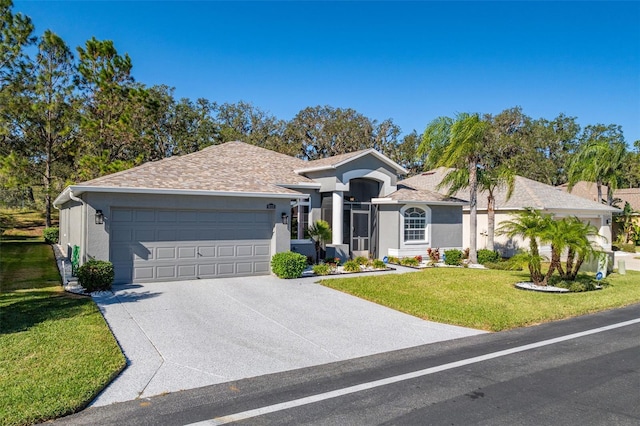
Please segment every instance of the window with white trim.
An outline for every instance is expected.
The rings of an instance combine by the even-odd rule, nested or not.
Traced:
[[[422,241],[426,240],[426,214],[425,210],[416,207],[412,207],[404,210],[404,241],[408,242],[415,241]]]

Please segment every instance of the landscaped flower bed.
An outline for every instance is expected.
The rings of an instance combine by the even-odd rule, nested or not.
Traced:
[[[303,276],[319,276],[347,274],[393,270],[393,268],[388,267],[387,264],[382,261],[377,259],[373,260],[362,257],[356,257],[355,259],[346,261],[342,265],[339,258],[335,258],[327,259],[323,262],[309,267],[303,274]]]

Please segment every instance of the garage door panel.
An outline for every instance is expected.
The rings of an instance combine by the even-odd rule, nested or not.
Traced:
[[[196,258],[196,248],[194,247],[179,247],[178,250],[178,259],[191,259]]]
[[[134,241],[155,241],[155,231],[152,229],[134,229],[133,232],[134,237]]]
[[[215,255],[216,251],[216,247],[214,246],[199,246],[197,250],[198,250],[198,253],[199,257],[204,258],[212,258],[216,257]]]
[[[143,280],[150,279],[154,278],[154,269],[151,265],[150,267],[138,267],[134,268],[134,279],[137,280]]]
[[[236,246],[236,256],[252,256],[254,249],[253,251],[254,246],[252,245],[240,245]]]
[[[255,267],[254,272],[257,273],[269,273],[270,271],[270,263],[268,262],[256,262],[254,263]]]
[[[156,259],[159,260],[174,260],[176,257],[176,251],[175,247],[158,247],[155,249],[156,255]]]
[[[154,210],[135,210],[134,213],[134,222],[139,223],[149,222],[151,223],[155,222],[156,217],[155,212]]]
[[[217,265],[217,275],[233,275],[235,271],[234,264],[235,263],[221,263]]]
[[[196,265],[181,265],[179,266],[178,267],[178,277],[181,278],[189,278],[196,277]]]
[[[251,262],[237,262],[236,265],[236,270],[237,274],[251,274],[253,271],[253,263]]]
[[[255,256],[269,256],[270,252],[270,246],[268,245],[256,245],[254,249],[255,251]]]
[[[116,273],[116,282],[122,283],[134,281],[146,282],[163,280],[209,278],[243,275],[268,274],[270,270],[270,251],[273,222],[273,212],[244,212],[190,211],[175,209],[113,209],[111,225],[110,257]]]

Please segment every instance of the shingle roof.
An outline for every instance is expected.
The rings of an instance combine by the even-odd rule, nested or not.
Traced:
[[[559,185],[557,188],[561,189],[574,195],[593,201],[597,201],[597,186],[595,182],[579,181],[572,188],[570,192],[568,189],[568,184]],[[606,199],[608,187],[602,184],[602,195],[604,199]]]
[[[468,204],[467,201],[452,197],[433,191],[425,189],[419,189],[406,185],[398,185],[398,189],[386,197],[392,200],[400,202],[442,202],[451,203]]]
[[[335,168],[352,160],[354,160],[365,155],[370,154],[376,157],[395,169],[397,173],[403,175],[407,173],[407,170],[387,157],[372,148],[356,151],[349,153],[341,154],[330,157],[304,162],[304,165],[296,170],[299,173],[303,174],[310,171]]]
[[[313,181],[294,172],[294,169],[303,167],[307,162],[290,156],[241,142],[228,142],[223,144],[212,146],[191,154],[172,157],[158,161],[146,163],[140,166],[85,182],[79,185],[91,187],[111,187],[216,191],[287,194],[298,194],[293,190],[285,188],[279,185],[297,185],[314,183]]]
[[[627,188],[625,189],[619,189],[614,191],[614,198],[619,198],[624,202],[619,205],[623,206],[625,201],[628,202],[635,211],[640,211],[640,188]]]
[[[515,177],[514,190],[510,199],[506,197],[507,187],[500,187],[495,190],[496,210],[510,210],[530,207],[538,209],[569,210],[617,211],[617,209],[567,193],[552,186],[519,176]],[[415,188],[431,190],[446,194],[447,188],[437,189],[437,186],[451,169],[442,167],[417,175],[399,182],[399,184],[411,186]],[[487,208],[487,192],[478,192],[477,208],[483,210]],[[465,200],[469,200],[469,189],[457,191],[454,197]]]

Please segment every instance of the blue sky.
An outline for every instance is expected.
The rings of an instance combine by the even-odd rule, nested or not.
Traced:
[[[204,98],[220,103],[246,101],[286,121],[307,106],[326,105],[354,109],[378,122],[390,117],[406,134],[414,129],[421,132],[434,117],[462,112],[496,113],[520,105],[528,116],[552,119],[561,113],[577,117],[580,124],[622,124],[627,143],[640,139],[640,2],[308,2],[34,1],[14,1],[14,12],[23,12],[34,20],[37,35],[50,28],[74,48],[92,37],[113,40],[119,52],[131,55],[135,80],[148,85],[163,84],[175,87],[175,97]]]

